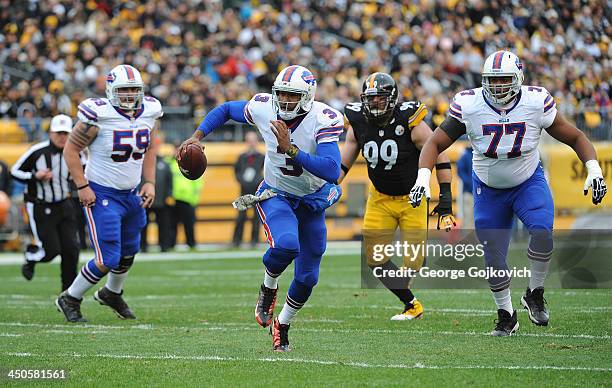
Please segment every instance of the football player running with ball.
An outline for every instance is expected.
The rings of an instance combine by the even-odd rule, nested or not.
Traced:
[[[156,158],[154,134],[159,127],[159,118],[163,115],[161,103],[153,97],[144,97],[144,85],[139,71],[130,65],[119,65],[112,69],[106,79],[106,98],[89,98],[78,105],[78,121],[71,133],[64,152],[67,165],[77,187],[79,199],[84,208],[95,258],[86,263],[72,284],[55,302],[69,322],[85,322],[80,310],[83,294],[108,274],[106,285],[95,292],[94,297],[100,304],[107,305],[122,319],[135,319],[134,315],[122,297],[124,283],[140,246],[141,231],[146,222],[145,208],[150,207],[155,197],[155,170]],[[79,151],[89,148],[89,158],[84,174],[79,157]],[[137,189],[142,180],[141,189]]]
[[[366,160],[369,177],[372,183],[364,217],[363,228],[367,247],[379,242],[389,243],[398,227],[401,231],[403,239],[419,244],[427,238],[427,207],[413,208],[409,205],[408,194],[416,180],[420,150],[433,132],[423,119],[427,114],[427,106],[417,101],[409,101],[398,104],[398,89],[395,81],[389,74],[378,72],[368,76],[362,85],[361,103],[349,103],[345,108],[345,125],[347,136],[342,152],[341,181],[348,173],[360,151]],[[436,166],[438,180],[440,184],[440,200],[433,213],[439,213],[438,228],[449,230],[455,223],[452,213],[451,177],[450,163],[446,154],[439,154]],[[380,277],[381,282],[404,303],[403,312],[393,316],[391,320],[411,320],[423,316],[423,306],[414,296],[409,287],[409,279],[404,279],[401,285],[396,278]],[[397,270],[396,266],[390,261],[373,262],[368,253],[368,266],[374,271],[378,266],[385,270]],[[411,261],[405,259],[404,266],[418,270],[422,266],[423,256]]]
[[[239,198],[234,204],[239,210],[255,205],[266,234],[270,247],[263,256],[265,272],[255,309],[255,318],[262,327],[270,326],[274,351],[289,351],[288,331],[291,323],[299,310],[304,306],[319,278],[319,266],[326,247],[325,209],[337,201],[341,194],[339,186],[335,185],[340,173],[340,153],[337,143],[343,130],[342,114],[325,104],[315,101],[316,78],[307,68],[293,65],[283,69],[278,75],[273,85],[271,94],[263,93],[257,94],[249,101],[235,101],[227,102],[212,110],[204,119],[191,138],[185,141],[178,152],[179,158],[184,147],[194,143],[199,144],[201,139],[230,119],[256,126],[264,139],[266,147],[264,167],[264,180],[255,194]],[[272,319],[278,291],[278,279],[291,262],[295,263],[294,278],[287,293],[286,301],[279,316]]]
[[[427,142],[421,152],[417,181],[410,194],[413,206],[419,206],[423,196],[429,198],[429,178],[437,156],[462,135],[466,134],[473,148],[473,183],[475,228],[479,239],[485,242],[485,265],[495,270],[508,270],[507,259],[513,216],[517,216],[530,232],[530,240],[527,254],[531,265],[531,278],[521,302],[533,323],[540,326],[548,325],[549,315],[545,306],[544,285],[553,249],[553,229],[554,208],[552,196],[540,161],[538,146],[542,129],[558,140],[572,147],[589,172],[584,185],[584,195],[591,188],[593,205],[602,202],[607,190],[594,148],[583,132],[567,122],[557,110],[554,99],[545,88],[533,86],[522,86],[524,76],[519,57],[508,51],[499,51],[490,55],[484,63],[481,88],[463,91],[455,95],[446,119]],[[498,309],[498,319],[491,335],[496,336],[509,336],[518,329],[517,313],[512,306],[509,275],[489,278],[488,282]]]

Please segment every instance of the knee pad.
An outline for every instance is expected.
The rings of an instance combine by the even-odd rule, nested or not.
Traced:
[[[290,233],[286,233],[274,238],[274,248],[271,249],[277,249],[289,252],[295,253],[299,254],[300,250],[299,238],[296,234]]]
[[[299,249],[293,250],[276,247],[274,248],[269,248],[267,252],[263,255],[263,262],[265,266],[271,273],[276,274],[281,274],[286,268],[299,254]]]
[[[294,281],[299,285],[303,287],[311,289],[315,287],[317,285],[319,273],[318,272],[310,272],[305,274],[301,274],[297,276],[296,276]]]
[[[528,248],[528,257],[533,260],[540,261],[549,261],[552,254],[553,248],[553,242],[552,231],[548,230],[531,230],[529,235],[531,235]]]
[[[133,264],[135,256],[131,255],[132,256],[122,256],[116,268],[112,269],[112,272],[118,274],[124,273],[128,271]]]

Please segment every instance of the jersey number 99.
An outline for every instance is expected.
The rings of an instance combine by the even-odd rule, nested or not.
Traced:
[[[396,164],[398,155],[398,146],[395,140],[387,139],[380,145],[380,152],[376,141],[370,141],[364,144],[363,151],[363,156],[369,162],[369,167],[373,169],[377,166],[380,158],[387,163],[384,168],[384,170],[391,170],[394,165]]]
[[[134,130],[115,130],[113,133],[113,146],[111,158],[115,162],[127,162],[131,156],[134,160],[138,160],[142,158],[148,147],[150,142],[150,133],[148,129],[140,129],[135,132],[135,138],[136,152],[133,146],[124,142],[125,140],[134,138]]]

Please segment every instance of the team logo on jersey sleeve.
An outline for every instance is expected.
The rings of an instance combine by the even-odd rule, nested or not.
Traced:
[[[400,136],[404,134],[405,130],[405,128],[401,125],[397,125],[395,129],[395,134],[398,136]]]

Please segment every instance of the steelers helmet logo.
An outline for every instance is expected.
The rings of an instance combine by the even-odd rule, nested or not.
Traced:
[[[395,129],[395,134],[398,136],[400,136],[404,134],[405,130],[405,128],[401,125],[397,125]]]

